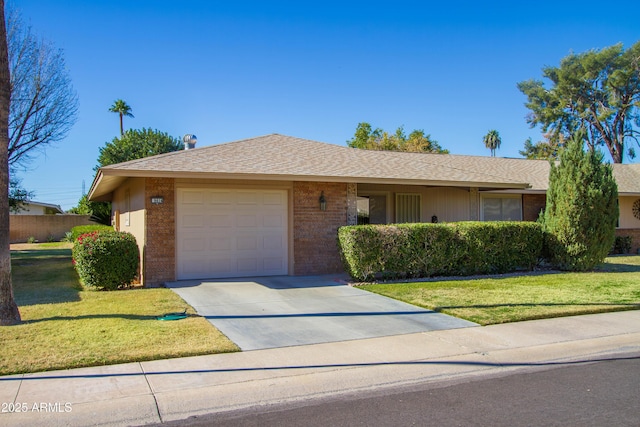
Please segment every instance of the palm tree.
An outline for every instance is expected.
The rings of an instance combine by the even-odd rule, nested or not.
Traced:
[[[125,116],[130,117],[134,117],[131,112],[131,108],[123,99],[117,99],[114,103],[109,110],[111,112],[118,113],[120,118],[120,126],[121,136],[124,135],[123,124],[123,117]]]
[[[495,151],[500,147],[501,143],[501,139],[497,130],[490,130],[484,137],[484,141],[485,147],[491,150],[491,156],[495,158]]]

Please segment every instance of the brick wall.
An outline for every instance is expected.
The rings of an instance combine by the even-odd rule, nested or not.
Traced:
[[[632,240],[631,253],[634,254],[639,254],[640,248],[640,229],[616,229],[616,236],[631,236]]]
[[[535,221],[539,218],[540,211],[544,209],[546,205],[546,194],[524,194],[523,197],[523,221]]]
[[[64,237],[66,232],[71,231],[72,227],[83,225],[94,225],[97,223],[89,221],[89,215],[9,215],[10,219],[10,243],[23,243],[27,241],[29,237],[33,237],[40,242],[47,242],[48,240],[59,241]]]
[[[337,242],[337,231],[339,227],[347,224],[347,183],[340,183],[293,182],[293,226],[295,275],[326,274],[342,272],[343,268],[339,253]],[[327,203],[326,211],[321,211],[319,205],[319,198],[323,190]]]
[[[148,286],[152,286],[175,280],[176,251],[175,246],[175,180],[168,178],[146,178],[145,184],[146,232],[146,244],[144,250],[143,271],[143,283]],[[151,197],[162,196],[164,200],[163,204],[151,204]]]

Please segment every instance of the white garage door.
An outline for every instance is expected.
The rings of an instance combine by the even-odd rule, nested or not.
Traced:
[[[287,275],[287,190],[192,189],[178,189],[177,218],[177,276],[179,280],[190,279],[236,277],[250,276]]]

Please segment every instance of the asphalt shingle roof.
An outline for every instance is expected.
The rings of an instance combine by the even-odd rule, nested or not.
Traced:
[[[352,182],[403,183],[418,183],[427,185],[474,186],[489,188],[516,188],[543,191],[548,188],[549,161],[475,156],[362,150],[277,134],[272,134],[243,140],[170,153],[103,167],[98,175],[117,176],[229,177],[229,178],[300,180],[323,180]],[[621,192],[640,192],[640,165],[614,165],[614,172]],[[92,193],[104,194],[106,189],[100,190],[100,182],[94,181]]]

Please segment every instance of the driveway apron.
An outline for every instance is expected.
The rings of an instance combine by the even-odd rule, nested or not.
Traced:
[[[285,276],[169,282],[166,286],[174,291],[243,350],[253,350],[351,340],[475,326],[478,324],[414,306],[347,285],[343,276]]]

